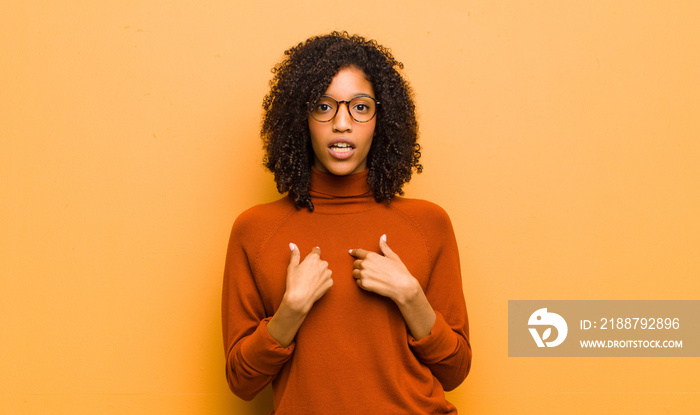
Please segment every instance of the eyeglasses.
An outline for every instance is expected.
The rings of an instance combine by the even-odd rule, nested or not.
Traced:
[[[339,101],[329,96],[324,95],[316,102],[310,112],[311,116],[318,122],[329,122],[335,117],[341,104],[345,103],[350,114],[354,121],[361,123],[366,123],[373,119],[376,114],[377,107],[380,103],[372,97],[368,95],[360,95],[348,100]]]

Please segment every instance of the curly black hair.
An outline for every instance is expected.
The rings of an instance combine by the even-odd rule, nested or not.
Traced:
[[[307,117],[314,104],[323,94],[339,70],[354,65],[363,71],[372,85],[376,98],[381,104],[377,110],[375,132],[367,159],[368,175],[367,181],[377,202],[389,203],[396,194],[403,195],[402,185],[410,180],[414,168],[419,173],[423,170],[419,160],[421,155],[412,89],[399,72],[404,65],[395,59],[389,50],[376,42],[357,35],[350,35],[346,32],[333,32],[326,35],[312,37],[285,51],[285,59],[272,69],[274,76],[270,83],[270,91],[265,97],[263,103],[264,114],[261,131],[265,152],[264,165],[273,172],[279,193],[289,192],[298,210],[304,207],[314,211],[309,191],[314,154],[311,143]]]

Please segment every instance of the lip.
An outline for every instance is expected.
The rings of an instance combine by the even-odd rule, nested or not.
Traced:
[[[353,155],[355,151],[355,147],[354,143],[350,140],[345,138],[338,138],[331,141],[328,146],[328,150],[330,155],[334,158],[338,160],[344,160],[349,158]],[[333,146],[337,144],[342,144],[346,144],[350,146],[350,150],[338,151]]]

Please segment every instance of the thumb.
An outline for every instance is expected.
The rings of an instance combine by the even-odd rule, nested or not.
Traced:
[[[293,243],[289,243],[289,247],[291,251],[290,261],[290,265],[295,265],[293,266],[299,265],[300,261],[300,253],[298,247]]]
[[[379,244],[381,252],[383,253],[385,257],[392,257],[390,258],[396,257],[396,255],[392,249],[388,246],[386,234],[384,234],[380,237],[380,241]]]

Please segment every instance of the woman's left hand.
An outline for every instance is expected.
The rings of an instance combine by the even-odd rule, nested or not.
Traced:
[[[352,275],[355,279],[358,286],[363,289],[390,298],[398,303],[405,303],[415,296],[422,290],[418,282],[410,273],[397,254],[387,245],[386,235],[382,235],[379,242],[381,254],[361,249],[353,249],[348,252],[355,258]]]
[[[412,335],[417,341],[429,335],[436,319],[436,315],[418,281],[410,273],[397,254],[387,245],[386,234],[380,238],[380,246],[381,254],[361,249],[354,249],[349,251],[350,255],[356,258],[352,274],[360,288],[390,298],[396,303]]]

